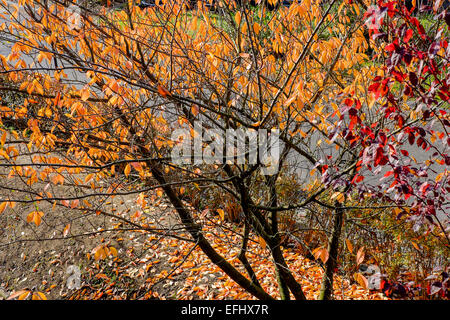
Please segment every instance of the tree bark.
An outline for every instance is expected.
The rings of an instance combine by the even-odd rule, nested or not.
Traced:
[[[278,286],[280,291],[280,295],[282,300],[290,300],[290,294],[289,289],[283,276],[283,271],[279,264],[275,259],[276,279],[277,277]],[[269,202],[271,207],[276,207],[277,205],[276,180],[277,175],[273,177],[267,178],[267,184],[270,189],[270,200]],[[277,211],[273,211],[270,213],[270,217],[271,229],[272,235],[278,235],[278,220]],[[279,248],[279,243],[274,244]]]
[[[333,289],[333,281],[334,271],[337,265],[338,252],[339,246],[339,241],[341,234],[342,225],[344,216],[344,210],[339,202],[336,201],[335,205],[336,207],[334,214],[332,234],[328,244],[328,251],[329,255],[328,259],[325,264],[324,276],[323,276],[321,288],[319,296],[319,300],[330,300],[332,295]]]
[[[248,274],[252,282],[257,286],[261,288],[262,288],[252,267],[246,256],[248,240],[249,238],[249,225],[247,221],[245,221],[244,224],[244,231],[243,240],[240,252],[238,256],[238,258],[242,263]]]

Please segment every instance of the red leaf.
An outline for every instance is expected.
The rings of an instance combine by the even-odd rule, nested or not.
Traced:
[[[354,101],[352,99],[346,98],[348,99],[345,99],[344,103],[348,106],[349,106],[349,107],[353,105]]]
[[[408,43],[410,39],[411,39],[413,35],[413,31],[412,29],[408,29],[406,32],[404,39],[403,38],[404,43]]]
[[[409,133],[408,138],[408,142],[409,140],[410,145],[413,145],[415,140],[415,136],[411,133]]]
[[[385,50],[391,52],[395,50],[396,46],[394,43],[392,43],[388,45],[385,47]]]
[[[393,72],[392,70],[392,73],[397,81],[399,82],[403,82],[406,77],[406,75],[400,72],[398,72],[394,70]]]
[[[420,186],[419,191],[422,194],[424,194],[430,185],[429,183],[425,182]]]
[[[386,164],[387,163],[387,159],[385,155],[384,154],[384,150],[382,147],[378,147],[376,151],[376,153],[374,163],[375,166],[382,165]]]
[[[418,78],[416,74],[417,73],[411,72],[409,74],[409,78],[412,85],[415,86],[418,84]]]

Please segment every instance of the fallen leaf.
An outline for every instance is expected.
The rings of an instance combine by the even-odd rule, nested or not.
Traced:
[[[353,246],[349,239],[344,240],[346,241],[346,244],[348,249],[350,253],[353,253]]]
[[[66,225],[63,231],[63,236],[66,237],[70,230],[71,225],[70,223]]]
[[[368,282],[367,278],[366,278],[360,273],[355,273],[354,276],[354,278],[358,283],[360,285],[365,289],[368,289]]]
[[[364,255],[365,257],[364,251],[364,247],[361,247],[358,251],[356,257],[356,261],[357,265],[360,265],[364,260]]]

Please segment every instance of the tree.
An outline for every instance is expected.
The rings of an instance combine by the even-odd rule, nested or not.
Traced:
[[[1,213],[21,203],[36,203],[36,210],[27,215],[27,220],[37,226],[51,213],[38,209],[41,203],[75,208],[80,211],[116,218],[123,229],[193,242],[228,276],[256,298],[307,299],[301,281],[291,269],[284,256],[283,248],[302,240],[294,230],[305,221],[298,217],[300,211],[319,220],[315,232],[325,237],[312,254],[321,257],[324,271],[320,299],[330,299],[342,241],[342,228],[349,209],[368,210],[395,208],[428,220],[439,228],[444,238],[448,236],[441,220],[432,218],[447,203],[448,145],[446,102],[448,102],[448,52],[445,39],[449,27],[441,24],[449,15],[439,14],[431,48],[419,21],[409,16],[400,2],[380,2],[373,12],[364,3],[332,0],[324,3],[306,0],[268,12],[265,7],[238,6],[232,1],[219,1],[220,13],[212,13],[203,4],[190,10],[187,2],[175,1],[141,9],[129,0],[122,11],[103,6],[92,9],[76,1],[55,1],[23,0],[15,4],[1,3],[8,19],[0,26],[1,34],[13,43],[8,55],[0,56],[4,77],[2,89],[24,94],[23,103],[2,105],[1,167],[8,169],[8,178],[19,177],[22,185],[11,187],[4,180],[0,188],[10,193],[0,204]],[[142,214],[150,196],[156,190],[156,198],[165,197],[178,215],[179,228],[153,228]],[[416,140],[426,153],[436,150],[431,159],[439,164],[435,181],[418,184],[428,169],[417,170],[410,164],[398,164],[411,155],[400,147],[405,139]],[[249,243],[255,241],[270,254],[278,283],[278,294],[269,294],[258,278],[258,261],[249,258]],[[215,235],[228,225],[228,220],[238,224],[241,241],[238,262],[214,244],[226,245]],[[133,193],[140,208],[137,212],[110,212],[102,205],[103,199]],[[228,158],[229,133],[249,135],[241,141],[251,148]],[[364,24],[369,25],[371,41],[390,41],[383,51],[375,49],[377,60],[370,62]],[[382,167],[393,167],[383,175],[393,183],[372,185],[368,180],[377,178]],[[258,148],[269,146],[263,141],[279,142],[281,150],[267,153]],[[66,194],[54,194],[51,186],[66,185]],[[400,47],[399,40],[407,45],[417,33],[411,52]],[[193,141],[194,156],[189,148],[180,147],[187,141]],[[426,127],[435,118],[443,128]],[[411,112],[413,96],[421,109]],[[405,18],[414,28],[397,26]],[[378,19],[386,13],[387,25]],[[418,49],[427,46],[425,58]],[[218,230],[208,235],[206,227]],[[401,81],[401,90],[392,84]],[[432,74],[432,82],[423,74]],[[381,23],[367,23],[371,18]]]

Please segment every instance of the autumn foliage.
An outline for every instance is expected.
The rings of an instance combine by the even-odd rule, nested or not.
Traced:
[[[96,244],[83,253],[89,262],[82,276],[97,282],[71,293],[71,299],[98,298],[190,298],[195,295],[205,299],[321,299],[448,298],[449,209],[450,123],[449,33],[450,10],[439,0],[418,7],[401,1],[303,0],[280,4],[270,11],[267,5],[230,1],[156,1],[156,5],[141,9],[133,0],[115,6],[109,2],[22,0],[12,3],[0,0],[0,32],[7,52],[0,54],[0,170],[4,177],[0,183],[0,220],[10,228],[15,222],[6,218],[15,216],[27,222],[35,230],[31,238],[44,242],[56,234],[62,239],[96,236]],[[278,129],[281,148],[277,174],[263,175],[264,162],[253,164],[222,161],[176,163],[170,153],[179,143],[171,134],[184,127],[194,139],[208,131]],[[368,276],[359,269],[365,263],[381,267],[385,286],[369,292]],[[183,286],[171,297],[160,295],[155,286],[187,272]],[[145,280],[141,292],[128,295],[119,288],[136,276]],[[45,298],[41,292],[16,287],[14,298]],[[152,258],[133,254],[138,245],[156,253]],[[121,263],[127,259],[140,266],[133,273]],[[393,295],[395,282],[405,288],[404,294]],[[204,282],[203,274],[215,275],[213,285]],[[140,239],[129,245],[121,245],[125,239]],[[116,234],[114,240],[105,239],[108,232]],[[6,246],[12,239],[1,239]],[[13,241],[29,241],[19,237]]]

